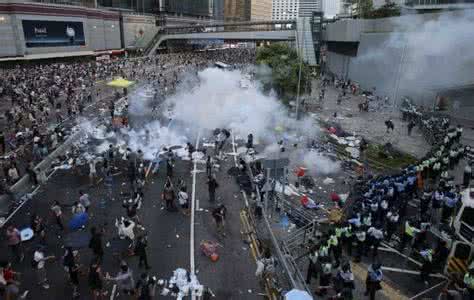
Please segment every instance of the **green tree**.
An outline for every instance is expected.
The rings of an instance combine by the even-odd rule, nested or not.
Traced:
[[[267,87],[271,87],[277,92],[279,96],[285,99],[294,99],[298,92],[298,86],[299,70],[301,65],[300,95],[311,92],[308,90],[311,85],[311,71],[310,67],[299,59],[297,52],[286,44],[282,43],[277,43],[257,49],[257,64],[268,65],[271,69],[271,85],[266,84]],[[264,83],[268,83],[267,79]]]
[[[388,2],[381,7],[371,12],[368,17],[371,18],[384,18],[389,17],[400,16],[400,7],[396,4],[392,2]]]

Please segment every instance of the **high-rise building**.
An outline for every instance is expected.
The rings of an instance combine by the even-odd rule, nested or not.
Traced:
[[[224,18],[225,22],[238,22],[249,21],[251,18],[251,0],[224,0]]]
[[[321,5],[320,0],[299,0],[299,4],[298,17],[311,17],[313,16],[313,12],[317,11],[321,11]]]
[[[224,4],[225,0],[213,0],[213,19],[217,21],[223,21],[224,19]]]
[[[293,20],[297,18],[299,9],[299,4],[300,0],[273,0],[272,13],[272,20],[278,21],[281,20]]]
[[[194,16],[211,17],[213,13],[213,9],[212,8],[213,4],[213,0],[164,0],[162,6],[162,7],[166,13],[176,14],[179,15]]]
[[[272,0],[251,0],[251,13],[250,17],[251,21],[262,21],[271,20],[272,18]]]
[[[335,17],[344,13],[344,9],[342,0],[322,0],[322,6],[321,10],[323,11],[324,15],[325,18],[330,19]]]
[[[321,11],[321,5],[320,0],[273,0],[272,15],[272,20],[293,20],[299,17],[312,17],[312,13],[316,11]],[[327,1],[333,1],[329,0]]]

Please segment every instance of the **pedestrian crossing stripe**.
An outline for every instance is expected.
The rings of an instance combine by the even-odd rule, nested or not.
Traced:
[[[381,293],[385,295],[384,296],[390,300],[407,300],[410,299],[399,290],[391,285],[390,283],[386,281],[382,281],[381,284],[382,288]],[[367,272],[367,267],[359,263],[351,263],[351,268],[354,275],[359,281],[364,282],[366,281],[368,270]]]
[[[467,272],[468,266],[468,261],[463,259],[460,259],[455,257],[451,257],[449,260],[448,265],[448,269],[447,267],[448,273],[459,273],[463,274]]]

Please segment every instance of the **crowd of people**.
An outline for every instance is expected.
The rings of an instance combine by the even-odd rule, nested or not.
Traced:
[[[1,186],[4,192],[24,175],[28,174],[35,178],[34,174],[45,170],[36,170],[35,165],[43,159],[63,142],[77,117],[84,115],[89,105],[96,109],[99,103],[113,107],[114,91],[105,87],[105,82],[119,76],[142,83],[159,83],[164,93],[171,92],[179,82],[178,74],[185,69],[197,70],[220,61],[236,67],[249,64],[255,57],[255,49],[228,49],[222,50],[188,52],[163,54],[153,57],[138,57],[129,59],[122,57],[99,61],[83,60],[76,62],[25,64],[6,69],[0,69],[0,73],[3,79],[0,83],[0,98],[3,104],[0,109],[3,117],[3,129],[0,133],[0,144],[2,156],[1,164],[4,171],[1,175],[4,180]],[[104,103],[103,99],[110,99],[109,103]]]
[[[408,136],[416,126],[432,146],[429,152],[415,164],[406,167],[401,173],[383,176],[358,177],[351,197],[354,201],[344,222],[333,225],[314,241],[310,247],[306,281],[309,285],[314,277],[319,277],[318,294],[325,294],[329,287],[336,290],[336,298],[345,299],[353,299],[354,279],[349,261],[360,262],[364,256],[371,262],[366,281],[366,295],[374,300],[384,278],[381,266],[383,262],[378,252],[379,246],[383,244],[397,252],[412,258],[420,262],[420,281],[428,285],[430,276],[434,272],[443,272],[449,253],[448,241],[428,234],[431,229],[452,234],[451,230],[457,209],[462,205],[462,189],[469,186],[472,174],[469,159],[470,147],[461,144],[463,130],[462,126],[450,127],[449,119],[425,112],[408,101],[401,107],[402,119],[407,122]],[[336,82],[326,77],[320,91],[320,101],[324,100],[327,85],[334,84],[340,92],[338,97],[346,93],[351,86],[351,81]],[[472,297],[473,293],[474,271],[467,271],[464,280],[464,287],[457,290]],[[455,184],[454,173],[462,160],[466,165],[462,184]],[[385,122],[388,132],[394,130],[394,123],[390,119]],[[363,106],[359,106],[359,110],[365,110]]]
[[[0,71],[7,78],[0,83],[0,97],[5,100],[4,117],[9,126],[4,126],[1,142],[4,158],[3,163],[5,171],[5,191],[26,173],[34,185],[46,182],[38,174],[47,170],[37,170],[36,164],[64,141],[70,128],[74,125],[77,118],[85,114],[87,106],[103,101],[102,107],[110,109],[110,119],[114,118],[115,104],[121,94],[103,87],[103,83],[117,76],[143,83],[153,84],[163,96],[173,93],[184,72],[196,71],[220,61],[237,68],[252,63],[255,58],[255,49],[227,49],[223,50],[202,51],[162,54],[154,57],[122,58],[113,58],[109,61],[88,61],[23,65]],[[86,190],[81,190],[71,205],[53,200],[48,212],[32,212],[30,228],[33,233],[34,253],[25,252],[23,231],[14,224],[14,217],[6,227],[4,242],[10,250],[9,259],[0,263],[0,294],[10,300],[28,296],[25,282],[20,286],[21,277],[16,268],[24,268],[28,261],[37,276],[37,284],[48,290],[51,284],[47,271],[48,265],[60,263],[66,272],[73,299],[79,297],[80,274],[87,273],[91,299],[104,299],[107,294],[105,287],[107,281],[115,282],[121,294],[135,295],[139,299],[151,299],[158,284],[146,271],[154,266],[147,257],[147,231],[141,221],[146,176],[153,175],[147,168],[150,162],[144,160],[142,152],[128,149],[123,156],[115,145],[111,144],[99,159],[94,159],[81,166],[71,165],[78,175],[89,173],[91,187],[102,185],[111,190],[116,173],[123,172],[128,179],[130,194],[129,198],[121,202],[123,213],[115,218],[115,231],[112,239],[122,246],[125,258],[131,255],[138,257],[138,265],[145,268],[138,280],[134,280],[133,269],[127,259],[122,260],[119,271],[114,277],[102,271],[104,258],[107,254],[104,239],[109,237],[102,227],[88,225],[90,216],[101,217],[97,210],[97,199],[91,199]],[[188,216],[190,199],[184,179],[176,177],[173,171],[176,158],[169,148],[167,153],[154,162],[166,169],[167,179],[162,191],[163,204],[170,212],[181,211]],[[216,201],[216,191],[219,185],[214,174],[214,160],[209,156],[207,163],[209,198],[215,205],[211,215],[219,235],[225,236],[226,207]],[[59,243],[67,234],[78,230],[89,233],[86,250],[69,247],[64,240],[64,254],[55,253],[49,242],[52,236],[59,236]],[[84,272],[82,255],[88,257],[92,254],[88,272]],[[228,137],[218,140],[216,135],[216,142],[223,146]],[[195,149],[188,143],[190,158]],[[22,151],[26,155],[14,155]]]

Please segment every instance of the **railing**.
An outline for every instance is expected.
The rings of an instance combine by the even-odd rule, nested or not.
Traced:
[[[219,23],[206,25],[180,26],[172,26],[164,27],[161,32],[163,34],[183,34],[192,33],[215,32],[224,32],[247,31],[269,31],[290,30],[294,30],[296,27],[296,21],[264,21],[262,22],[246,22],[224,23]]]
[[[405,6],[421,6],[442,5],[459,5],[461,6],[465,4],[474,4],[474,0],[461,0],[463,1],[455,0],[409,0],[405,1]]]

